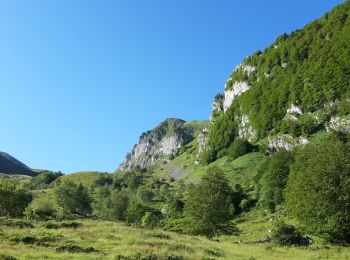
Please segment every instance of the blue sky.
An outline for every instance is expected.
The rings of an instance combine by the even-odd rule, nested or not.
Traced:
[[[203,120],[208,118],[213,98],[216,93],[223,91],[224,83],[234,67],[246,56],[271,44],[279,34],[292,31],[319,17],[344,1],[336,0],[297,0],[291,1],[269,0],[234,1],[226,0],[179,0],[175,1],[153,0],[94,0],[59,0],[54,1],[38,0],[2,0],[0,4],[0,119],[0,150],[8,152],[31,167],[62,171],[68,173],[83,170],[114,171],[125,155],[138,141],[139,135],[169,117],[175,117],[187,120]]]

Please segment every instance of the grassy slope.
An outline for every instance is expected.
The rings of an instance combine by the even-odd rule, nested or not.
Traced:
[[[77,184],[81,183],[86,186],[90,186],[104,173],[87,171],[85,172],[79,172],[65,175],[58,178],[57,180],[68,180],[72,181]]]
[[[171,176],[177,178],[178,177],[183,178],[184,182],[189,182],[198,183],[201,177],[204,175],[208,168],[215,166],[223,170],[232,185],[240,184],[247,189],[250,185],[254,185],[254,178],[260,165],[266,158],[266,156],[260,153],[251,153],[233,160],[226,156],[217,160],[209,165],[203,166],[196,166],[192,157],[186,152],[166,164],[162,166],[158,172],[159,176],[162,177]]]
[[[240,184],[244,187],[248,187],[254,183],[254,178],[260,165],[265,159],[266,157],[260,153],[251,153],[233,160],[226,156],[222,157],[209,165],[205,166],[198,167],[192,172],[185,177],[185,181],[197,182],[205,173],[208,168],[215,166],[223,170],[231,184]]]
[[[13,256],[20,259],[118,259],[118,256],[135,256],[138,252],[144,256],[148,256],[152,254],[162,257],[166,256],[181,256],[185,259],[348,259],[350,256],[350,249],[337,247],[314,245],[309,249],[303,248],[294,248],[274,247],[267,244],[259,243],[252,241],[245,241],[244,235],[250,233],[250,230],[245,230],[245,233],[240,237],[221,237],[219,242],[214,241],[210,241],[202,237],[197,237],[156,230],[140,229],[131,227],[120,223],[103,221],[85,220],[80,220],[82,226],[75,229],[64,228],[52,230],[49,230],[43,227],[43,222],[34,222],[35,228],[31,229],[22,229],[0,225],[0,255]],[[30,234],[35,237],[43,233],[54,235],[61,235],[55,241],[49,242],[46,246],[9,242],[9,236],[16,234]],[[65,242],[63,241],[73,241],[83,248],[93,247],[97,251],[92,253],[57,253],[55,248]],[[249,227],[245,221],[245,228],[260,229],[266,230],[270,224],[261,224],[264,220],[258,219],[255,224],[252,220]],[[244,240],[239,244],[237,240]]]

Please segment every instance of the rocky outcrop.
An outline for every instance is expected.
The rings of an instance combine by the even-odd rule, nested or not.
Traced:
[[[241,117],[241,121],[238,127],[239,133],[239,138],[248,140],[248,141],[252,142],[256,137],[256,132],[249,122],[249,117],[246,115],[242,115]]]
[[[139,140],[139,143],[135,145],[131,152],[127,154],[125,159],[118,168],[117,171],[124,171],[131,170],[138,167],[143,168],[147,168],[162,161],[168,161],[174,158],[180,151],[182,147],[193,140],[201,130],[197,130],[202,126],[196,121],[186,123],[184,120],[171,118],[163,122],[154,129],[142,134]]]
[[[198,148],[196,158],[195,164],[198,165],[199,163],[200,157],[201,155],[205,150],[207,142],[208,128],[204,128],[200,134],[198,135],[197,140],[198,144]]]
[[[347,134],[350,133],[350,116],[344,117],[340,117],[336,116],[331,118],[327,126],[326,127],[327,131],[333,131]]]
[[[303,115],[303,113],[300,107],[296,105],[292,104],[290,108],[288,109],[287,110],[287,114],[292,114]]]
[[[225,90],[224,107],[224,112],[226,112],[233,102],[235,98],[236,98],[242,94],[250,89],[250,87],[247,82],[243,81],[239,81],[241,82],[235,82],[232,87],[233,88],[227,89]]]
[[[304,137],[300,136],[301,137],[293,138],[291,135],[285,134],[277,136],[268,138],[268,152],[274,152],[282,149],[289,150],[287,151],[292,150],[295,146],[300,145],[305,145],[309,143],[308,139]]]

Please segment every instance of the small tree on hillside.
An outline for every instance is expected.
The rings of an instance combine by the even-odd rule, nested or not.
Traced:
[[[91,200],[87,188],[81,184],[78,185],[71,181],[63,181],[58,184],[54,189],[54,196],[57,204],[62,210],[64,214],[69,214],[86,215],[91,213]]]
[[[294,154],[291,152],[285,150],[281,150],[274,154],[267,160],[266,164],[262,167],[263,175],[260,181],[260,197],[259,202],[261,206],[270,210],[270,211],[274,211],[277,205],[281,204],[284,200],[284,192],[287,182],[290,171],[290,167],[294,161]]]
[[[16,217],[21,216],[26,206],[31,202],[32,198],[32,194],[27,190],[19,186],[12,182],[6,180],[0,177],[0,216],[9,216]]]
[[[200,184],[189,191],[185,205],[184,213],[186,229],[192,233],[204,235],[211,240],[215,235],[232,233],[234,229],[231,221],[234,210],[232,202],[232,191],[223,173],[220,169],[212,167],[214,168],[209,169],[206,175],[202,179]]]

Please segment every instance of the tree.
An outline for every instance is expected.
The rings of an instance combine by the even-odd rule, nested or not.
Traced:
[[[5,216],[18,217],[22,215],[25,208],[32,200],[32,193],[24,188],[21,187],[12,182],[6,180],[0,177],[0,215]]]
[[[135,198],[129,203],[129,205],[126,211],[126,219],[128,223],[137,225],[141,225],[141,222],[143,217],[147,211],[147,208],[140,202]]]
[[[319,234],[332,241],[350,241],[350,227],[349,223],[350,215],[350,143],[344,143],[334,138],[317,145],[311,144],[306,146],[304,150],[297,155],[295,164],[292,168],[292,172],[289,178],[286,190],[286,203],[291,212],[304,224],[309,231]]]
[[[125,216],[129,201],[129,197],[125,191],[119,191],[112,189],[109,187],[100,187],[95,190],[94,195],[94,201],[92,205],[93,209],[93,215],[101,219],[118,220],[122,221],[125,220]]]
[[[86,215],[91,213],[91,199],[88,192],[87,188],[81,184],[78,185],[71,181],[67,180],[57,184],[54,190],[54,196],[57,204],[61,209],[63,214],[69,214]]]
[[[238,139],[234,140],[230,147],[227,150],[227,155],[231,157],[232,159],[236,159],[237,158],[253,151],[253,146],[246,140],[242,140],[244,139],[236,138]]]
[[[273,243],[283,246],[300,245],[300,244],[302,240],[302,236],[300,232],[293,226],[280,221],[277,221],[274,225],[272,231],[271,238]]]
[[[187,201],[185,203],[184,213],[185,217],[186,229],[191,233],[204,235],[211,240],[215,235],[232,233],[234,229],[232,224],[230,221],[233,215],[234,209],[232,202],[232,191],[222,171],[215,167],[213,167],[208,170],[206,175],[201,180],[200,184],[188,191]]]
[[[284,192],[287,182],[290,171],[290,167],[294,160],[294,155],[290,152],[285,150],[281,150],[271,156],[261,170],[263,171],[263,175],[260,181],[260,199],[259,203],[264,207],[270,210],[270,211],[274,211],[276,206],[280,204],[284,201]]]

